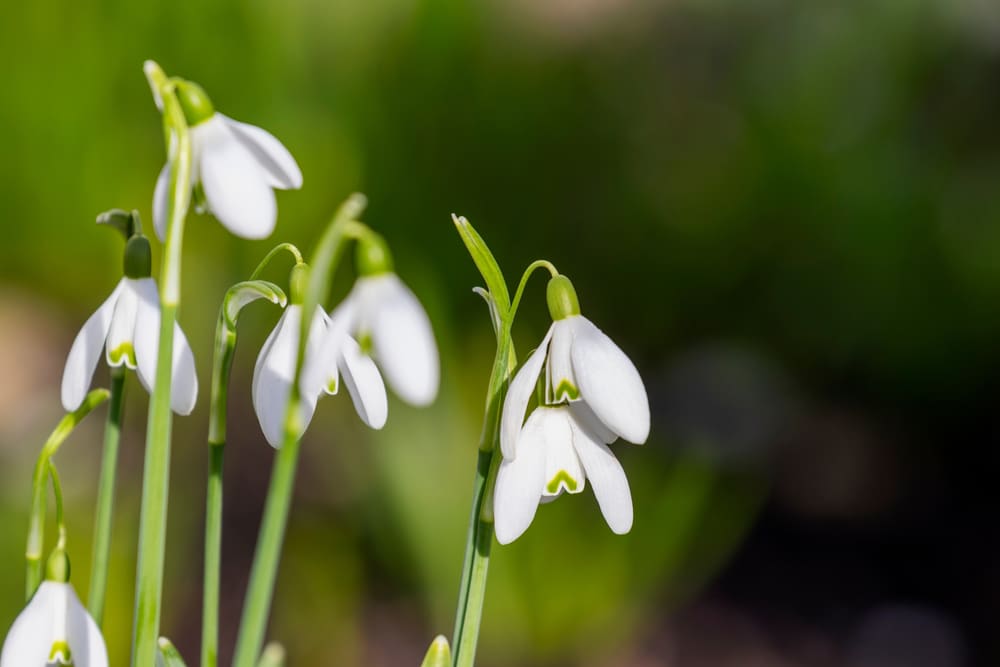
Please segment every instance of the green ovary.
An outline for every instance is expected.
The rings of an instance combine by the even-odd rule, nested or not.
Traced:
[[[546,492],[553,494],[557,493],[561,484],[563,484],[570,493],[577,491],[579,485],[577,481],[573,478],[564,470],[560,470],[548,483],[546,487]]]

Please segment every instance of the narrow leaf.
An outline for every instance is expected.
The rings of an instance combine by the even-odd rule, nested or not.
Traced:
[[[444,636],[438,635],[432,643],[420,667],[449,667],[451,660],[451,654],[448,641]]]
[[[469,253],[480,272],[489,291],[495,299],[501,318],[505,319],[510,306],[510,296],[502,272],[496,260],[485,242],[467,219],[453,214],[453,221]]]
[[[157,661],[157,667],[186,667],[186,666],[180,654],[170,641],[166,637],[161,637],[158,642]]]

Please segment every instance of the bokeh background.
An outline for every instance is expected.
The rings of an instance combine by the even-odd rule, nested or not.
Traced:
[[[530,531],[512,546],[494,549],[480,653],[482,667],[964,666],[997,664],[1000,581],[995,489],[1000,342],[1000,7],[990,0],[594,0],[210,1],[74,3],[40,0],[6,5],[0,25],[0,151],[0,526],[0,626],[8,627],[22,604],[22,559],[33,457],[61,414],[58,390],[63,361],[75,332],[120,278],[121,238],[92,224],[96,212],[118,206],[149,213],[153,184],[164,157],[159,121],[140,69],[145,57],[203,84],[221,111],[272,130],[297,157],[306,178],[301,192],[279,193],[279,231],[267,242],[238,241],[207,216],[192,216],[185,235],[182,324],[195,349],[203,391],[194,416],[176,420],[163,629],[194,665],[198,652],[207,391],[214,318],[227,285],[245,278],[273,242],[292,240],[308,252],[337,203],[357,189],[371,198],[365,219],[391,241],[399,271],[428,306],[443,352],[443,391],[431,410],[415,410],[393,399],[385,431],[368,432],[343,397],[323,400],[307,437],[270,634],[286,644],[293,665],[416,666],[434,634],[451,632],[492,337],[486,310],[470,289],[480,281],[449,220],[453,211],[471,218],[513,281],[537,256],[550,259],[576,281],[584,311],[635,359],[648,386],[655,428],[646,446],[615,445],[633,485],[637,524],[626,538],[607,531],[590,492],[543,507]],[[233,378],[225,512],[223,659],[230,653],[273,455],[251,412],[249,384],[256,353],[279,312],[257,304],[243,318]],[[114,665],[127,665],[146,396],[131,377],[106,630]],[[103,409],[68,442],[58,458],[66,487],[75,585],[85,595]],[[530,286],[515,335],[521,353],[533,347],[547,326],[543,279]],[[335,290],[343,295],[352,279],[345,268]]]

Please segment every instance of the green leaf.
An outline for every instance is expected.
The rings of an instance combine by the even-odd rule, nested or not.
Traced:
[[[186,667],[185,663],[177,650],[167,638],[161,637],[158,642],[157,661],[157,667]]]
[[[453,221],[469,253],[486,283],[486,287],[493,296],[502,319],[506,319],[510,304],[510,297],[503,274],[496,260],[485,242],[467,219],[453,214]]]
[[[451,654],[448,641],[443,635],[438,635],[432,643],[420,667],[449,667],[451,660]]]
[[[286,663],[286,653],[282,645],[276,642],[271,642],[265,647],[257,664],[260,667],[284,667]]]

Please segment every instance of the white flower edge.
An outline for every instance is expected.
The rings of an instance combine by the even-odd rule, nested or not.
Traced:
[[[75,667],[108,667],[107,649],[99,628],[83,606],[70,584],[45,580],[40,586],[26,607],[14,622],[4,642],[0,658],[0,667],[29,667],[49,665],[49,659],[54,643],[62,641],[68,643]]]
[[[68,412],[78,408],[86,396],[103,349],[109,365],[115,366],[124,364],[136,370],[142,384],[148,391],[155,383],[160,324],[160,301],[155,281],[151,278],[136,279],[122,278],[109,297],[85,323],[72,344],[64,370],[61,388],[62,405]],[[178,414],[185,415],[192,413],[197,400],[198,384],[193,353],[187,340],[179,325],[175,322],[173,335],[171,408]]]
[[[225,227],[238,236],[250,239],[266,239],[273,231],[277,217],[277,207],[273,189],[298,189],[303,184],[301,170],[291,154],[280,141],[266,130],[217,114],[190,129],[192,146],[192,185],[200,181],[210,211]],[[154,192],[153,206],[154,230],[162,242],[166,236],[170,173],[169,162],[161,169]]]

